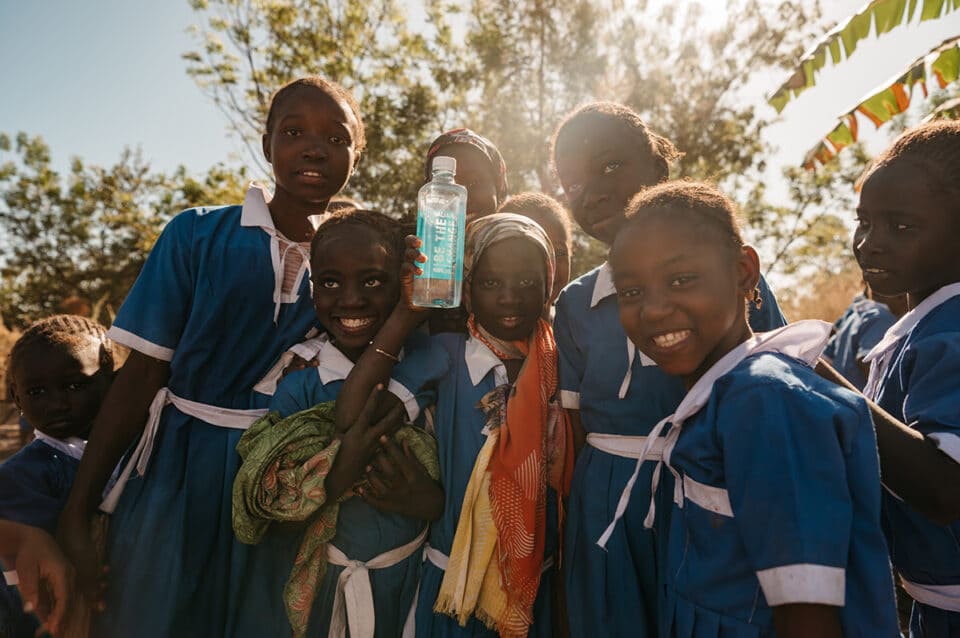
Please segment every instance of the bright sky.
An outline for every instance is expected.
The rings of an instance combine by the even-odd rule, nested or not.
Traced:
[[[221,160],[235,165],[247,161],[239,144],[228,135],[224,118],[188,77],[180,53],[196,47],[186,28],[197,19],[184,0],[95,0],[81,3],[74,0],[0,0],[0,83],[6,94],[0,102],[0,132],[40,134],[50,144],[57,167],[66,168],[72,155],[96,164],[112,164],[125,146],[139,148],[156,169],[170,170],[181,163],[198,173]],[[849,64],[824,71],[816,86],[786,108],[781,122],[768,129],[768,139],[780,148],[772,162],[771,176],[779,175],[779,166],[798,163],[807,149],[832,128],[839,113],[855,104],[858,98],[948,36],[960,34],[960,11],[942,20],[898,29],[879,40],[862,42]],[[833,23],[862,6],[865,0],[830,0],[826,13]],[[758,81],[757,102],[783,78],[774,77],[769,85]],[[717,14],[725,3],[718,0],[704,0],[710,14]],[[886,136],[871,136],[882,144]]]

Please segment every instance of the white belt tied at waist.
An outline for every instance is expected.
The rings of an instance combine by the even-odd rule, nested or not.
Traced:
[[[375,612],[373,596],[368,570],[389,568],[399,563],[410,556],[424,544],[429,527],[425,526],[422,532],[414,539],[406,544],[383,553],[365,562],[350,559],[339,549],[332,544],[327,545],[327,560],[329,564],[345,567],[338,579],[333,606],[328,638],[345,638],[348,625],[350,638],[370,638],[374,637],[375,621]]]
[[[267,414],[268,409],[230,409],[180,398],[165,387],[158,391],[151,404],[145,427],[140,439],[123,470],[99,507],[102,511],[109,514],[113,513],[128,480],[135,468],[139,477],[145,474],[153,449],[154,444],[159,428],[161,413],[166,405],[173,404],[180,412],[215,426],[234,429],[246,430],[259,418]]]
[[[606,453],[626,458],[640,459],[648,440],[648,436],[634,436],[594,433],[589,433],[586,437],[586,442],[593,447]],[[644,459],[656,462],[661,460],[665,442],[665,437],[655,437],[655,442]]]
[[[904,590],[915,600],[923,604],[940,609],[955,612],[960,612],[960,584],[954,585],[932,585],[915,583],[901,577],[901,582]]]

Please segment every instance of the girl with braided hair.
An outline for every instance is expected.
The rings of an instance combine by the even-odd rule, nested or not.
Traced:
[[[114,350],[105,328],[91,319],[74,315],[55,315],[32,324],[15,343],[9,355],[8,389],[21,414],[35,429],[36,439],[0,466],[0,519],[42,530],[48,534],[56,533],[57,521],[74,481],[94,418],[114,377]],[[0,618],[0,634],[7,636],[33,635],[37,625],[30,619],[15,612],[20,607],[11,605],[6,618]],[[12,591],[6,590],[5,597],[9,600],[17,600]]]

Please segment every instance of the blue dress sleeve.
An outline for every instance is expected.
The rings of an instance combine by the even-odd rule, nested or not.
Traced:
[[[324,399],[317,397],[317,386],[323,387],[316,368],[308,367],[291,373],[282,378],[277,387],[275,392],[271,398],[268,408],[271,412],[278,412],[282,419],[296,413],[312,407]]]
[[[764,277],[761,275],[758,285],[762,299],[761,308],[757,309],[753,303],[749,304],[749,322],[753,330],[757,332],[763,332],[772,330],[785,326],[787,322],[782,313],[774,294],[768,285]]]
[[[143,268],[121,307],[110,330],[110,337],[115,341],[149,356],[167,361],[172,359],[190,312],[195,288],[195,270],[193,262],[193,235],[197,211],[191,210],[179,214],[167,224],[150,253]]]
[[[40,528],[52,534],[56,533],[58,518],[72,483],[66,480],[65,473],[57,467],[57,460],[50,455],[41,453],[38,448],[42,443],[33,443],[0,465],[0,518]]]
[[[558,372],[561,406],[568,409],[579,409],[580,403],[580,389],[586,364],[584,356],[580,350],[573,336],[571,311],[569,298],[565,299],[562,293],[557,305],[553,326],[558,356]]]
[[[852,446],[859,417],[853,410],[816,394],[782,384],[758,383],[727,395],[719,406],[717,419],[730,506],[749,561],[771,606],[795,603],[813,603],[840,606],[844,604],[846,572],[853,518],[853,503],[849,492],[844,446]]]
[[[858,338],[856,357],[858,361],[862,361],[865,356],[879,343],[889,328],[896,323],[896,317],[890,312],[882,308],[877,308],[864,315],[861,322]]]
[[[450,373],[451,365],[450,357],[438,338],[434,338],[422,333],[414,333],[404,346],[404,355],[402,360],[394,366],[388,389],[404,403],[410,422],[416,421],[422,410],[436,402],[437,395],[436,388],[440,380]]]
[[[905,353],[905,364],[901,372],[906,377],[901,381],[906,390],[902,415],[904,422],[935,441],[938,447],[955,461],[960,463],[960,332],[941,332],[909,344]]]

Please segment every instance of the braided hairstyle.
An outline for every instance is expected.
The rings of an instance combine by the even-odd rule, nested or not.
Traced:
[[[737,254],[745,244],[737,216],[737,208],[733,201],[715,187],[706,183],[683,180],[677,180],[657,185],[639,193],[632,199],[626,210],[626,222],[621,230],[653,219],[686,220],[698,229],[709,230],[732,251]]]
[[[900,160],[909,160],[922,166],[930,177],[928,186],[947,197],[949,201],[960,202],[960,121],[935,121],[916,127],[905,132],[896,139],[893,144],[880,154],[868,168],[858,182],[858,189],[875,172]],[[960,214],[960,204],[956,210]]]
[[[351,228],[363,227],[372,231],[380,238],[390,257],[395,263],[399,272],[405,250],[404,237],[415,230],[413,223],[401,222],[383,213],[371,210],[354,208],[344,208],[331,213],[319,226],[311,242],[311,259],[314,260],[319,253],[324,243],[331,240],[341,232],[350,232]]]
[[[354,150],[357,155],[363,152],[366,146],[365,128],[358,103],[350,92],[335,82],[316,75],[310,75],[291,81],[281,87],[272,95],[266,121],[265,132],[269,136],[273,130],[274,120],[274,114],[277,106],[299,89],[305,87],[310,87],[318,89],[337,101],[342,101],[347,105],[353,114],[356,122],[356,129],[352,131],[354,136]]]
[[[668,179],[671,164],[683,155],[670,140],[652,131],[635,111],[623,104],[606,101],[600,101],[581,106],[566,116],[557,129],[551,143],[551,155],[555,167],[558,142],[564,134],[576,123],[583,120],[605,118],[619,121],[628,126],[635,134],[639,149],[648,155],[656,168],[658,181],[662,182]]]
[[[51,316],[37,321],[30,325],[15,342],[8,356],[8,389],[12,382],[11,373],[17,363],[35,346],[39,344],[60,348],[72,353],[79,348],[90,344],[91,339],[99,344],[99,367],[113,371],[116,361],[116,355],[113,342],[108,338],[106,328],[94,320],[78,315],[61,314]]]

